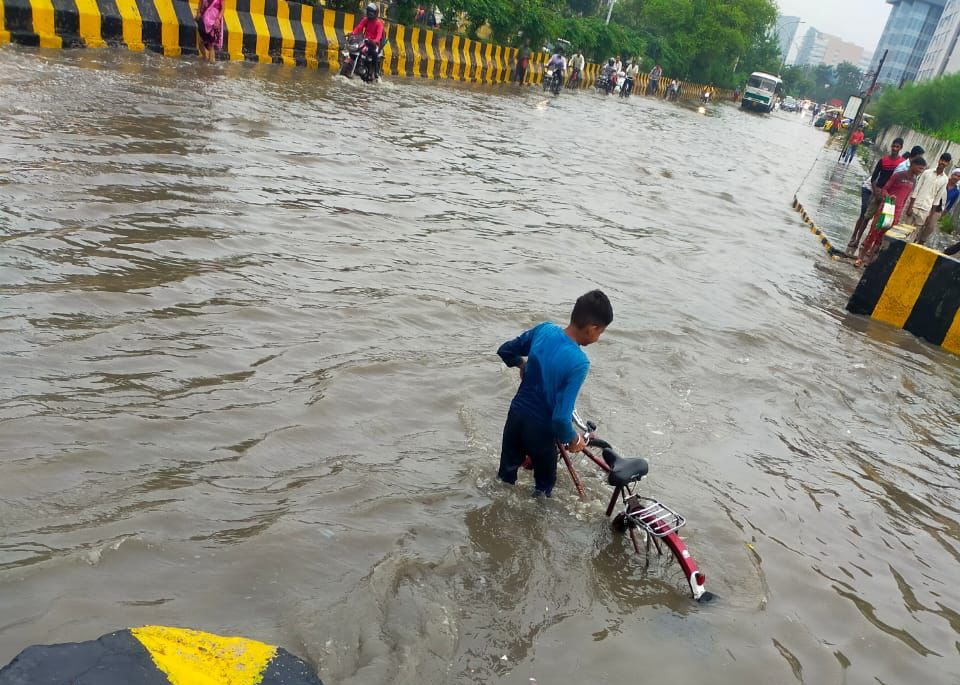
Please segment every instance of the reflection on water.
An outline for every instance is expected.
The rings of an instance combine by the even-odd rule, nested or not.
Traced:
[[[619,682],[643,677],[674,682],[889,683],[960,680],[960,596],[951,581],[957,564],[957,359],[902,332],[843,311],[855,276],[826,257],[789,206],[793,191],[813,163],[800,197],[829,235],[860,202],[850,181],[863,170],[835,166],[822,133],[786,114],[758,118],[718,104],[706,114],[644,98],[620,99],[392,80],[375,89],[307,70],[243,64],[208,65],[112,51],[47,52],[7,47],[0,51],[0,291],[4,296],[0,341],[7,381],[0,392],[0,661],[35,642],[83,640],[123,626],[168,622],[283,644],[311,661],[331,684]],[[564,318],[575,297],[594,286],[609,292],[616,322],[596,348],[580,407],[625,454],[648,457],[652,472],[644,488],[688,517],[684,537],[721,601],[697,606],[672,559],[638,556],[602,519],[607,486],[585,463],[581,472],[596,503],[580,504],[565,479],[549,503],[493,482],[502,420],[517,380],[492,354],[499,343],[539,320]]]

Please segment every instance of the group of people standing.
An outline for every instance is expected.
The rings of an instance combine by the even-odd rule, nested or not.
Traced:
[[[913,147],[907,155],[901,155],[903,138],[896,138],[891,144],[890,152],[877,162],[869,178],[865,180],[861,188],[861,212],[846,250],[849,255],[857,255],[857,266],[867,265],[876,257],[884,234],[890,226],[901,223],[917,227],[912,237],[915,243],[923,245],[934,232],[943,213],[951,210],[960,195],[960,166],[947,173],[952,160],[950,153],[941,154],[936,167],[929,168],[924,158],[925,150],[920,146]],[[893,204],[893,219],[886,218],[883,209],[891,200]],[[862,245],[860,240],[869,224],[870,230]]]

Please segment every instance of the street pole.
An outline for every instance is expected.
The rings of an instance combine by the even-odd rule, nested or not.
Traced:
[[[605,23],[608,24],[610,23],[612,12],[615,2],[615,0],[610,0],[607,14]]]
[[[864,96],[857,113],[848,130],[848,134],[839,159],[842,159],[849,145],[849,140],[853,133],[858,129],[863,117],[866,107],[875,91],[879,75],[889,51],[885,50],[874,74],[869,88],[865,91]]]

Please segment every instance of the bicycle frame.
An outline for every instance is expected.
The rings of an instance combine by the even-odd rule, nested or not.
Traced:
[[[680,566],[689,585],[693,599],[699,601],[709,601],[714,596],[705,589],[705,575],[698,568],[696,562],[676,532],[687,522],[682,516],[654,499],[642,497],[634,493],[632,486],[616,486],[606,509],[607,518],[612,515],[618,500],[624,502],[623,521],[637,555],[641,553],[636,531],[637,527],[642,527],[647,533],[645,549],[648,557],[651,541],[656,548],[659,556],[663,556],[660,540],[667,546]],[[564,443],[557,441],[558,451],[570,474],[581,500],[586,501],[586,493]],[[605,461],[586,446],[582,452],[604,472],[611,470]]]

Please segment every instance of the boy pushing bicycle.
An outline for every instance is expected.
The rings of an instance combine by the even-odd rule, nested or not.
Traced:
[[[566,328],[550,322],[544,322],[500,346],[497,353],[508,367],[518,367],[521,375],[521,384],[511,403],[503,433],[498,479],[513,485],[525,456],[529,456],[533,466],[535,485],[534,494],[550,496],[556,480],[557,458],[556,441],[563,442],[569,452],[580,452],[584,446],[583,439],[573,427],[571,420],[578,393],[589,369],[589,360],[581,348],[596,342],[613,319],[612,304],[601,290],[593,290],[577,299]]]

